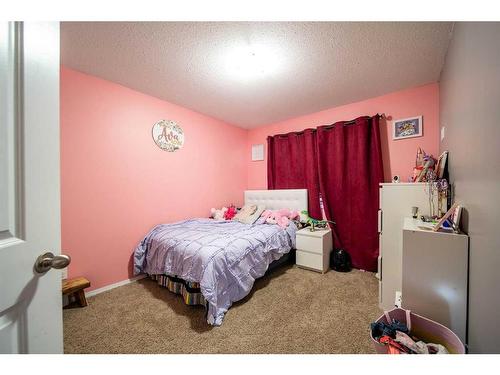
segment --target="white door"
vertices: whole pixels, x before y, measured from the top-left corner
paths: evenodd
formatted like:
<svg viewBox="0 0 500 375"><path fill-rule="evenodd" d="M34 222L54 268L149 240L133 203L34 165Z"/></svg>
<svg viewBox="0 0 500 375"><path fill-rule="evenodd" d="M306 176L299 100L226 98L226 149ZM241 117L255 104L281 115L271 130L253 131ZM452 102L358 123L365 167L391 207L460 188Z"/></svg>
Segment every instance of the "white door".
<svg viewBox="0 0 500 375"><path fill-rule="evenodd" d="M62 326L61 272L53 269L40 274L33 268L38 256L47 252L60 254L59 107L59 23L31 23L2 23L0 27L0 234L0 353L63 353ZM54 265L61 266L65 259L58 257ZM44 265L50 265L50 261L46 260Z"/></svg>

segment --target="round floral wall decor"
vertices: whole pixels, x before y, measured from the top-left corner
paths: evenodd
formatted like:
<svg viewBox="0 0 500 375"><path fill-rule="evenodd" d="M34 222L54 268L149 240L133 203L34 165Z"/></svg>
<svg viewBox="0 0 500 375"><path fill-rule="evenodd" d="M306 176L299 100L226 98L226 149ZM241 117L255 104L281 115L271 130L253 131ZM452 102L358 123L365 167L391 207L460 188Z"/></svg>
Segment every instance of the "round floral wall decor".
<svg viewBox="0 0 500 375"><path fill-rule="evenodd" d="M183 147L184 141L184 134L182 128L178 124L173 121L169 120L161 120L153 125L152 131L152 135L155 142L158 147L165 151L173 152Z"/></svg>

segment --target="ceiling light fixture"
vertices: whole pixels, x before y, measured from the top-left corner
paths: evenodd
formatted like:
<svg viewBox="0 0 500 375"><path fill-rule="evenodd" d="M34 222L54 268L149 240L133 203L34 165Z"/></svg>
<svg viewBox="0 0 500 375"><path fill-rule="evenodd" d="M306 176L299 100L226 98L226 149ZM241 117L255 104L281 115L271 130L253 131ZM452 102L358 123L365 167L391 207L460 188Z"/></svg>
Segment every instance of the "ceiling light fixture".
<svg viewBox="0 0 500 375"><path fill-rule="evenodd" d="M255 45L236 46L230 49L223 58L224 72L231 78L238 81L252 81L269 77L271 75L277 73L280 69L282 64L277 51L268 45L259 44Z"/></svg>

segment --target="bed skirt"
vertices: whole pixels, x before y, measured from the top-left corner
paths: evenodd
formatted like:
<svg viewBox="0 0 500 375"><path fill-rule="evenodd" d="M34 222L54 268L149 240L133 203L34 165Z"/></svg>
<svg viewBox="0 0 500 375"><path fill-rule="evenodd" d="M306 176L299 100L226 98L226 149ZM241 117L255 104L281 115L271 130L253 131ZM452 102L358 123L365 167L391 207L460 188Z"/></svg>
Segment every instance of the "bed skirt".
<svg viewBox="0 0 500 375"><path fill-rule="evenodd" d="M156 280L159 285L166 288L171 292L175 293L182 296L185 304L188 305L201 305L207 308L207 302L202 293L201 294L200 284L195 282L189 282L177 277L164 274L151 274L153 275L148 275L151 279ZM289 263L295 263L295 250L293 249L288 253L284 254L280 259L274 261L270 264L266 274L283 265Z"/></svg>
<svg viewBox="0 0 500 375"><path fill-rule="evenodd" d="M195 282L188 282L182 279L176 277L163 274L156 274L154 275L149 275L150 279L156 280L159 285L166 288L171 292L181 295L186 305L199 305L206 306L206 301L200 290L200 284Z"/></svg>

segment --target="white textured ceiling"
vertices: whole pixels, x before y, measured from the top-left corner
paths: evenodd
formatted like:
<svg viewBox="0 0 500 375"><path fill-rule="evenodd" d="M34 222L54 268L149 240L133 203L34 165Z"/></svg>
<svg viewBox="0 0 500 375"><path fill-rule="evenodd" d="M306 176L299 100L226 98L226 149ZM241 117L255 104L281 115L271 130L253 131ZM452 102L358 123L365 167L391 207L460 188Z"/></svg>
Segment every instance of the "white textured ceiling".
<svg viewBox="0 0 500 375"><path fill-rule="evenodd" d="M112 81L244 128L250 128L369 98L402 89L438 81L452 29L452 23L434 22L396 23L368 22L349 23L343 22L63 22L61 28L61 49L62 63L71 68ZM231 74L229 55L243 46L255 47L261 58L268 56L259 49L268 48L270 68L246 80Z"/></svg>

